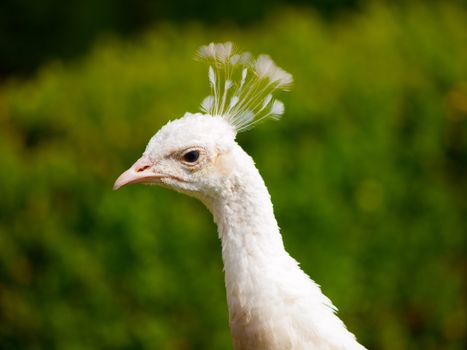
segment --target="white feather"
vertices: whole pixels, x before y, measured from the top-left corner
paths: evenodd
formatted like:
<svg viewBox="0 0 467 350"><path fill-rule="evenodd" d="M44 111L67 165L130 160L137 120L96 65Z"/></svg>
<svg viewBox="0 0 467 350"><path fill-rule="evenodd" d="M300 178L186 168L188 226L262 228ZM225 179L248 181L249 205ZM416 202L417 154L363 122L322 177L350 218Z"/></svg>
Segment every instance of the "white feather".
<svg viewBox="0 0 467 350"><path fill-rule="evenodd" d="M210 114L210 113L212 109L214 100L213 96L207 96L203 101L201 104L201 110L206 113Z"/></svg>
<svg viewBox="0 0 467 350"><path fill-rule="evenodd" d="M209 79L212 90L213 101L209 100L209 110L202 102L202 111L221 116L235 128L237 132L248 129L265 118L277 118L284 113L283 104L279 103L271 104L271 109L267 109L273 99L273 94L278 90L287 90L293 82L292 76L276 65L268 55L259 55L257 59L253 60L249 52L237 53L232 42L203 45L198 51L198 57L210 63L209 70ZM236 89L231 89L234 85Z"/></svg>
<svg viewBox="0 0 467 350"><path fill-rule="evenodd" d="M214 87L216 86L216 75L213 68L211 67L213 66L209 66L209 72L208 72L210 84Z"/></svg>
<svg viewBox="0 0 467 350"><path fill-rule="evenodd" d="M232 96L231 101L230 99L229 110L233 108L238 102L239 100L238 96Z"/></svg>
<svg viewBox="0 0 467 350"><path fill-rule="evenodd" d="M242 75L241 82L240 86L243 87L244 84L248 73L248 69L246 68L245 67L242 71Z"/></svg>
<svg viewBox="0 0 467 350"><path fill-rule="evenodd" d="M256 62L256 71L260 79L268 79L272 83L277 84L277 88L289 88L293 81L292 75L286 72L276 65L268 55L260 55Z"/></svg>
<svg viewBox="0 0 467 350"><path fill-rule="evenodd" d="M240 55L236 54L235 54L231 56L230 61L231 64L234 65L238 63L240 59Z"/></svg>
<svg viewBox="0 0 467 350"><path fill-rule="evenodd" d="M281 116L284 112L284 105L281 101L277 100L275 100L272 105L271 108L270 113L273 118L277 118Z"/></svg>

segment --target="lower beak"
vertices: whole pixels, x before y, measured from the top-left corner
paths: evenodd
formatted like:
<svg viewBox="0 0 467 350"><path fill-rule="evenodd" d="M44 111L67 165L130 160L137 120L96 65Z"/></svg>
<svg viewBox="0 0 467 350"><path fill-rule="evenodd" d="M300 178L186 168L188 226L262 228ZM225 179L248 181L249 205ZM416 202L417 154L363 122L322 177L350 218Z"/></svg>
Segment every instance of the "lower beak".
<svg viewBox="0 0 467 350"><path fill-rule="evenodd" d="M130 184L143 183L155 183L160 182L162 175L154 172L154 165L152 161L147 157L143 156L131 167L119 176L115 182L113 186L113 190L117 190L122 187Z"/></svg>

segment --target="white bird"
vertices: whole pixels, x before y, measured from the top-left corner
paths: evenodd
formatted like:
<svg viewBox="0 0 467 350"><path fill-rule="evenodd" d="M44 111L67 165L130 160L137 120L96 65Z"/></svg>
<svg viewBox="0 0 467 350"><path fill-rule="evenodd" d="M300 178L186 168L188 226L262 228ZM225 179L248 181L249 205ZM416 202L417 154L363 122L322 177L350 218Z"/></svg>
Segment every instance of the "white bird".
<svg viewBox="0 0 467 350"><path fill-rule="evenodd" d="M328 298L321 292L320 287L301 270L296 261L285 250L268 191L252 159L235 141L236 134L251 127L261 120L267 118L278 118L285 112L282 102L274 99L272 94L277 90L287 90L292 83L292 76L280 68L265 54L253 59L249 53L237 53L230 42L222 44L210 44L199 49L198 53L199 59L209 62L209 79L212 93L200 104L203 113L185 114L182 118L169 122L152 137L140 159L116 180L114 190L131 183L158 184L195 197L202 201L211 212L218 227L225 273L225 282L229 313L229 321L235 350L311 350L364 349L336 315L336 309Z"/></svg>

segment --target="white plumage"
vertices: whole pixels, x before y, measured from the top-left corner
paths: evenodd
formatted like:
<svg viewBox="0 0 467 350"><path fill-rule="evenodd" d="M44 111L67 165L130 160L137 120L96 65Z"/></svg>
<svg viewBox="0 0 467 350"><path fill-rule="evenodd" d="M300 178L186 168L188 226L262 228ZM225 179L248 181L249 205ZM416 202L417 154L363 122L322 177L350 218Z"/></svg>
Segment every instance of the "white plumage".
<svg viewBox="0 0 467 350"><path fill-rule="evenodd" d="M130 183L142 183L159 184L193 196L201 200L212 213L217 224L222 247L230 325L235 350L303 350L307 349L334 350L364 349L335 314L336 309L328 298L323 295L318 285L301 270L296 262L285 250L268 191L252 159L235 141L236 134L249 128L261 119L281 117L284 110L282 102L274 99L272 94L279 89L288 89L293 81L291 75L275 65L267 55L261 55L254 61L249 53L236 53L231 43L206 45L198 51L199 57L209 63L209 77L211 93L200 106L205 114L186 114L181 118L168 123L152 137L142 157L116 180L115 189Z"/></svg>

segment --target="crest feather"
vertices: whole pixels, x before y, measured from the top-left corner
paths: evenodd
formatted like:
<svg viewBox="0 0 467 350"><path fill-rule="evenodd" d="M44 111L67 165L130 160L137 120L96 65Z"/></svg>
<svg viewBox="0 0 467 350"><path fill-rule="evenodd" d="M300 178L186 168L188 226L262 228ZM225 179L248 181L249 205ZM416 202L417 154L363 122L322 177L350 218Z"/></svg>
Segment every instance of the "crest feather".
<svg viewBox="0 0 467 350"><path fill-rule="evenodd" d="M209 66L208 74L212 93L201 103L201 111L214 116L220 116L232 125L238 133L250 128L260 121L268 118L277 119L281 117L284 112L284 106L282 102L273 98L273 93L277 90L289 90L293 82L292 75L277 66L268 55L260 55L254 60L249 52L238 53L231 41L224 43L212 43L198 48L197 57L201 60L207 62Z"/></svg>

